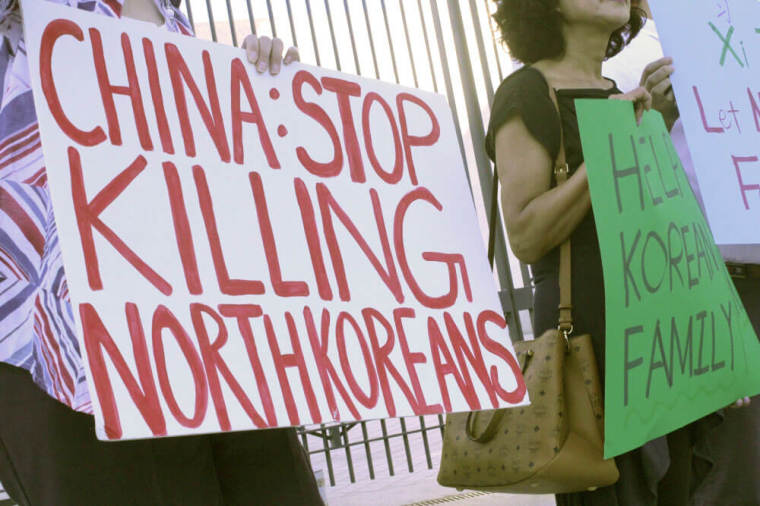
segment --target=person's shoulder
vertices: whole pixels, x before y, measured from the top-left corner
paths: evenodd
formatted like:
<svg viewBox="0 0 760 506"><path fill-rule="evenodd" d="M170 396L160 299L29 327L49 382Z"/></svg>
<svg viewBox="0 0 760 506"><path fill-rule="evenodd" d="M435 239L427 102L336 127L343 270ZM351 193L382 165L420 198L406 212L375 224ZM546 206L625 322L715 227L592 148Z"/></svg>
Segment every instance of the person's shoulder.
<svg viewBox="0 0 760 506"><path fill-rule="evenodd" d="M511 74L504 79L498 88L495 95L495 99L525 95L530 95L538 93L546 95L548 92L548 86L543 74L532 66L524 66Z"/></svg>
<svg viewBox="0 0 760 506"><path fill-rule="evenodd" d="M521 119L533 137L545 144L550 155L555 156L558 144L557 114L549 94L549 85L541 72L533 67L527 66L516 71L506 78L501 84L495 95L491 113L485 146L490 159L495 159L495 137L500 128L512 118L516 116Z"/></svg>

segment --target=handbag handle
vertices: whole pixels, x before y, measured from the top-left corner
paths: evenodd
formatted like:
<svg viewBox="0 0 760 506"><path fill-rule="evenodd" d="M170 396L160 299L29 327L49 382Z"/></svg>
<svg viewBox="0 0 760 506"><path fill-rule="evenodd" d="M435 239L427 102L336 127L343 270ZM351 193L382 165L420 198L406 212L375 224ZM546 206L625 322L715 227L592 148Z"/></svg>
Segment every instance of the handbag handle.
<svg viewBox="0 0 760 506"><path fill-rule="evenodd" d="M571 253L570 236L560 245L559 272L559 310L558 329L566 339L573 331L571 284ZM569 175L569 169L566 159L564 140L564 134L561 121L561 115L555 90L548 82L541 72L533 67L544 79L549 90L549 94L557 113L560 125L560 141L558 153L555 161L554 174L558 185L565 183ZM495 253L495 241L498 212L498 171L494 165L491 201L492 202L489 219L489 233L488 254L489 264L493 269Z"/></svg>
<svg viewBox="0 0 760 506"><path fill-rule="evenodd" d="M481 435L475 435L474 428L475 419L480 412L471 412L469 413L466 421L465 432L468 438L472 441L480 443L485 443L492 440L498 430L501 421L504 415L504 410L499 409L494 411L492 416Z"/></svg>

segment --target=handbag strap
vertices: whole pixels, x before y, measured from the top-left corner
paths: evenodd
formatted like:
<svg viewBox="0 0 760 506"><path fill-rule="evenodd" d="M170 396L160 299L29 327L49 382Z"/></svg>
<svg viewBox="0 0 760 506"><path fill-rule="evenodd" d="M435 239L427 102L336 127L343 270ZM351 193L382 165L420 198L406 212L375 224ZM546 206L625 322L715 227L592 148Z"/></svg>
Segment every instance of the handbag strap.
<svg viewBox="0 0 760 506"><path fill-rule="evenodd" d="M559 293L560 297L558 327L566 339L568 335L572 333L573 329L571 286L571 248L569 236L560 246L559 271ZM569 169L566 159L563 131L559 106L555 90L544 77L549 90L549 95L557 112L560 128L560 140L558 153L555 161L554 174L558 185L565 183L569 175ZM493 269L495 253L495 241L498 212L498 172L494 166L491 201L491 207L489 219L489 233L488 254L489 264Z"/></svg>

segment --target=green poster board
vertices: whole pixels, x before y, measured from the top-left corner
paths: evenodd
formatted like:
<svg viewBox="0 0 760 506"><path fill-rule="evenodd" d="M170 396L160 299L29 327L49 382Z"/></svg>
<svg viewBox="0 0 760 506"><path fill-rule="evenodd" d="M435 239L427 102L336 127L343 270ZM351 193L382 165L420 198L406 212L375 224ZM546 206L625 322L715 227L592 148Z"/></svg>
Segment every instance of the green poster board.
<svg viewBox="0 0 760 506"><path fill-rule="evenodd" d="M616 456L681 427L744 396L760 393L760 346L685 175L661 116L655 112L648 112L637 127L631 102L587 99L575 101L604 269L606 314L605 457Z"/></svg>

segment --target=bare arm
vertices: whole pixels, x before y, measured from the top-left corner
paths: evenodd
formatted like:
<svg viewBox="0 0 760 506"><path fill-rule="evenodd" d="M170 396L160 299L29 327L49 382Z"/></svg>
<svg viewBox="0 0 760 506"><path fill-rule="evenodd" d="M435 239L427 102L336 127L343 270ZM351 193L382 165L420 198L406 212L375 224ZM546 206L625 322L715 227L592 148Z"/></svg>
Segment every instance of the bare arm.
<svg viewBox="0 0 760 506"><path fill-rule="evenodd" d="M585 164L581 165L564 184L551 189L551 179L554 163L544 148L530 133L521 119L516 116L501 127L495 137L496 162L502 187L502 206L511 247L517 257L527 263L533 263L564 241L578 225L590 209L590 199Z"/></svg>

